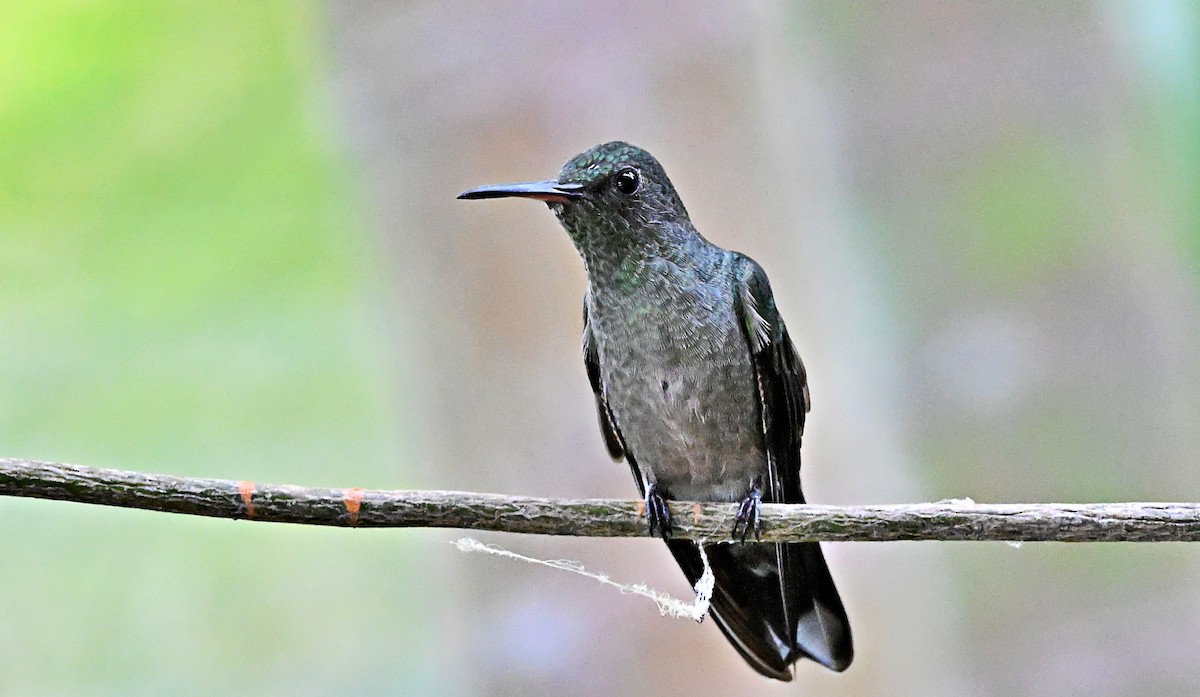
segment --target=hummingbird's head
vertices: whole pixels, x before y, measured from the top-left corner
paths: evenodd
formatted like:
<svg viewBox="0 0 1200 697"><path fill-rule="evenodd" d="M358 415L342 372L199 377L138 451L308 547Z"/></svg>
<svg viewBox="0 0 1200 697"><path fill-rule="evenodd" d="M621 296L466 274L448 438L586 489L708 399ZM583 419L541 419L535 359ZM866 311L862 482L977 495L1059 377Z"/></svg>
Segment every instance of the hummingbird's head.
<svg viewBox="0 0 1200 697"><path fill-rule="evenodd" d="M614 141L594 147L576 156L566 163L555 180L484 186L459 194L460 199L512 197L532 198L546 202L560 220L580 252L589 263L598 254L605 256L623 256L634 250L657 251L679 244L683 238L695 235L687 211L662 167L654 157L644 150L620 141Z"/></svg>

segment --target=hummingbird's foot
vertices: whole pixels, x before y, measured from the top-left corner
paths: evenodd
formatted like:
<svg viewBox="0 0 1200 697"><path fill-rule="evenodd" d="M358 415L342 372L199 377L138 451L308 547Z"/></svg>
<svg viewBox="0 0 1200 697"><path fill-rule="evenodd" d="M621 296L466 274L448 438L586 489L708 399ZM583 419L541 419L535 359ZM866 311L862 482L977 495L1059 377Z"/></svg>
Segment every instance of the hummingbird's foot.
<svg viewBox="0 0 1200 697"><path fill-rule="evenodd" d="M650 534L654 536L656 529L664 541L669 540L672 534L671 514L667 506L665 498L658 492L656 484L650 483L647 489L645 498L646 514L649 525Z"/></svg>
<svg viewBox="0 0 1200 697"><path fill-rule="evenodd" d="M761 490L757 487L753 487L746 498L741 502L732 531L732 538L739 539L740 542L745 542L749 533L752 529L756 540L760 540L760 510L762 495ZM739 527L741 532L739 537Z"/></svg>

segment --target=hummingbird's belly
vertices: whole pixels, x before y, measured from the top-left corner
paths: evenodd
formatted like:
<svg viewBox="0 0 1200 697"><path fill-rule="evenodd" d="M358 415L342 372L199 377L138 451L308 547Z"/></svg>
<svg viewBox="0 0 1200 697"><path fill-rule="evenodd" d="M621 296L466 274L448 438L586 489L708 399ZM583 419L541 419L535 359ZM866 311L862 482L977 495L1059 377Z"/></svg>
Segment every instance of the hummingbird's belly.
<svg viewBox="0 0 1200 697"><path fill-rule="evenodd" d="M679 307L677 302L651 302L619 316L599 318L604 325L599 345L602 375L609 404L628 451L633 455L645 477L673 499L732 501L743 499L753 486L761 486L767 467L756 378L749 352L731 301L715 294L699 307Z"/></svg>

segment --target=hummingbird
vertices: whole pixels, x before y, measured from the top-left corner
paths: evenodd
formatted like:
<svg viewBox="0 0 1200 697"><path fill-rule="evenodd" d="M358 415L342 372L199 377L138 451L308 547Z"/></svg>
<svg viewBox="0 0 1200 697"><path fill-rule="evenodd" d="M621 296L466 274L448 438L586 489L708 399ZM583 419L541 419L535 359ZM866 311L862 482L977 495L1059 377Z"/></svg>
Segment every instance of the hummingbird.
<svg viewBox="0 0 1200 697"><path fill-rule="evenodd" d="M673 538L668 499L736 503L732 542L703 545L715 579L710 615L736 650L758 673L781 681L792 680L794 663L805 657L839 673L851 665L853 650L848 619L818 542L764 543L746 539L760 530L760 503L805 503L800 480L800 445L810 398L805 369L777 309L766 273L751 257L714 245L699 234L662 166L649 152L623 142L608 142L571 158L553 180L482 186L461 193L458 199L525 198L546 202L561 223L584 262L588 280L583 306L583 354L605 444L614 461L627 461L645 505L651 535L659 534L692 585L705 571L696 542Z"/></svg>

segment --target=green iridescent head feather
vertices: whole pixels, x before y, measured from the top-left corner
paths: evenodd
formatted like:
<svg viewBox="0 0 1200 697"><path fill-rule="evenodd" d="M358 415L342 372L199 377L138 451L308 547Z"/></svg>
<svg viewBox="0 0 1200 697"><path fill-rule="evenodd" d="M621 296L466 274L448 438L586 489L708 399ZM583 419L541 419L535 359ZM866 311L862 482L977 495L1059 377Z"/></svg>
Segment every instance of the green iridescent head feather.
<svg viewBox="0 0 1200 697"><path fill-rule="evenodd" d="M621 141L612 141L594 147L572 158L561 170L558 181L562 183L572 182L587 184L597 183L623 168L632 167L645 174L665 180L667 175L656 159L646 151Z"/></svg>
<svg viewBox="0 0 1200 697"><path fill-rule="evenodd" d="M574 157L564 165L557 180L561 184L582 184L594 200L598 198L623 208L609 193L614 175L630 169L636 171L639 179L639 190L626 204L634 203L645 212L655 211L672 214L678 222L687 222L688 214L662 166L651 154L640 148L621 141L612 141L594 147Z"/></svg>

